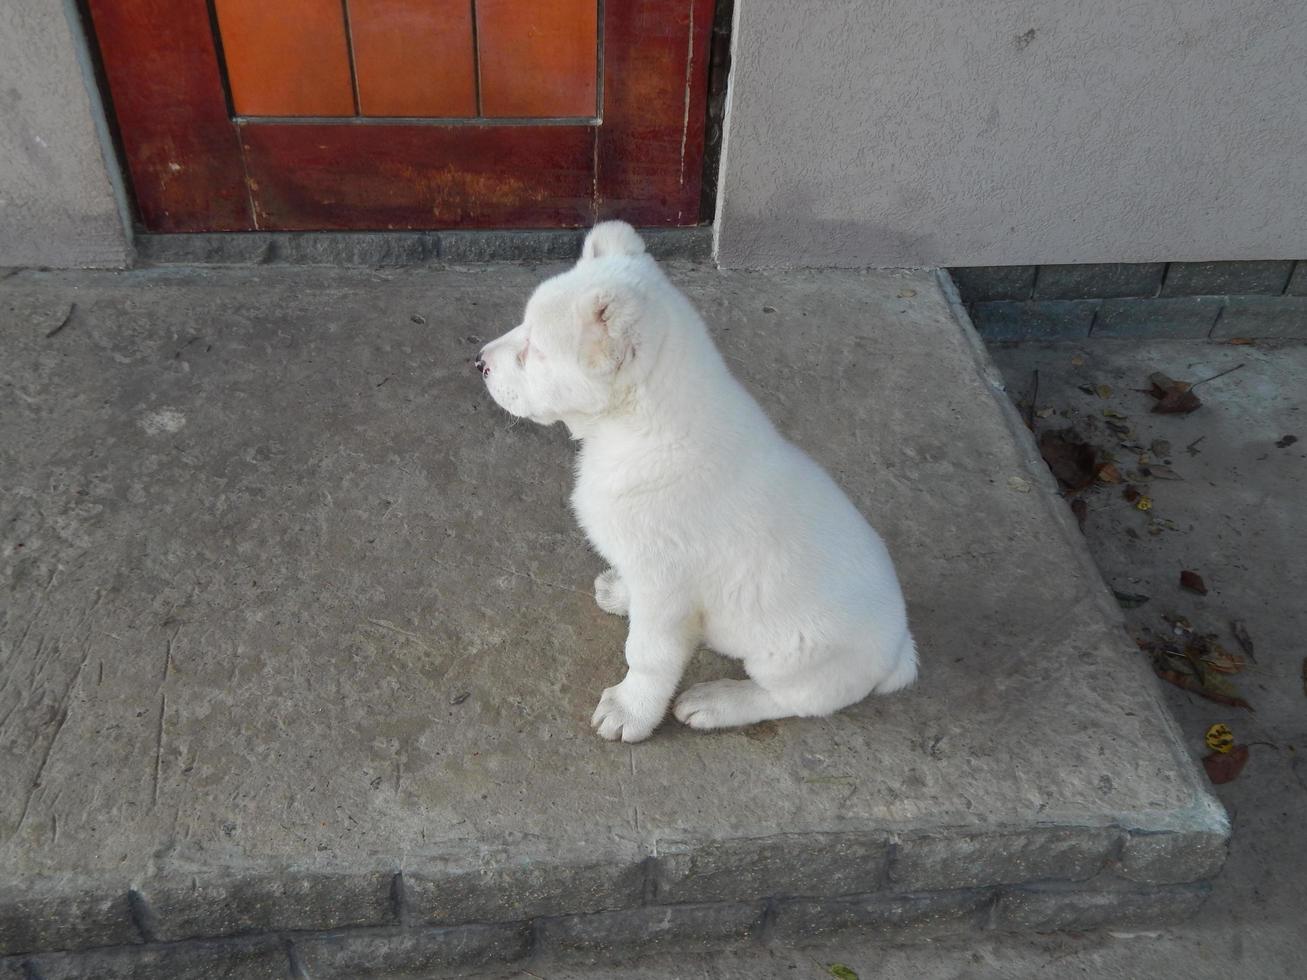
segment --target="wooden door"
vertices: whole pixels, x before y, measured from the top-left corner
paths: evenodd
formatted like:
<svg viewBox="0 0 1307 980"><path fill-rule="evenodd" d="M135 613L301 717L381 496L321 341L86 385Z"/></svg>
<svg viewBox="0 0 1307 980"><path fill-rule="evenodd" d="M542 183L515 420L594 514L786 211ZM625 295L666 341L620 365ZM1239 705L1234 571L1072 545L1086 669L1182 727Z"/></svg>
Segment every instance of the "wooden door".
<svg viewBox="0 0 1307 980"><path fill-rule="evenodd" d="M692 225L698 220L712 0L87 0L142 225L154 232L579 227L613 216L641 225Z"/></svg>

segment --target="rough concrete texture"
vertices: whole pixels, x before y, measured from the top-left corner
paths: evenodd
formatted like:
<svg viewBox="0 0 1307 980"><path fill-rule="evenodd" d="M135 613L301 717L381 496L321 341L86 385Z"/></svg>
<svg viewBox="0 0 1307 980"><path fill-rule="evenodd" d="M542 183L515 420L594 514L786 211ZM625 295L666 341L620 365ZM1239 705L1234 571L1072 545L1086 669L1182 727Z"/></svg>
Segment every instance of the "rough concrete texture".
<svg viewBox="0 0 1307 980"><path fill-rule="evenodd" d="M130 254L124 225L95 124L101 109L96 95L90 93L79 58L81 42L68 19L76 16L73 3L53 0L8 0L0 6L0 266L119 267L127 264Z"/></svg>
<svg viewBox="0 0 1307 980"><path fill-rule="evenodd" d="M137 265L259 265L277 263L300 265L355 266L378 268L429 264L501 261L567 261L579 254L585 230L542 230L536 231L320 232L271 232L138 235L135 240ZM660 259L707 260L711 251L712 231L710 227L641 229L648 252Z"/></svg>
<svg viewBox="0 0 1307 980"><path fill-rule="evenodd" d="M100 943L48 901L33 923L24 902L123 894L131 923L147 942L272 929L319 931L573 915L532 934L587 949L628 931L729 942L759 900L977 886L1096 877L1083 891L1113 883L1126 834L1153 833L1168 863L1204 878L1218 867L1227 823L1195 771L1046 471L1017 427L974 336L960 326L929 272L728 274L686 266L672 271L708 317L730 363L785 430L825 465L884 534L899 565L925 667L916 688L823 718L700 736L671 721L645 745L609 745L587 725L598 692L620 674L624 623L597 610L588 588L599 567L567 511L573 448L562 431L512 423L492 406L467 360L481 342L516 322L526 294L549 269L502 266L384 273L291 269L18 274L0 283L4 601L0 614L0 782L17 789L0 799L6 953ZM691 680L731 673L733 665L703 653ZM707 920L659 902L720 902Z"/></svg>
<svg viewBox="0 0 1307 980"><path fill-rule="evenodd" d="M1307 7L1272 0L1194 0L1181 4L1015 0L989 5L960 0L795 3L790 0L752 0L738 5L719 208L718 258L728 266L984 265L1299 258L1307 255L1307 80Z"/></svg>
<svg viewBox="0 0 1307 980"><path fill-rule="evenodd" d="M1041 928L1058 925L1047 917L1073 907L1082 926L1108 911L1119 918L1104 928L1057 934L977 934L973 922L949 922L948 896L968 892L932 894L939 915L927 936L847 920L844 935L823 934L819 926L842 919L836 910L819 916L812 928L786 932L783 902L773 932L798 948L740 949L697 958L662 956L593 969L537 962L526 972L498 974L520 980L753 980L776 977L830 980L829 964L844 964L864 980L1028 980L1033 977L1153 980L1299 980L1303 975L1303 910L1307 905L1307 836L1301 816L1307 797L1307 712L1301 672L1307 615L1300 593L1307 569L1301 534L1307 344L1268 342L1252 347L1194 341L1126 341L1097 339L1070 344L1020 344L992 350L1013 394L1029 391L1032 371L1040 371L1039 407L1066 413L1130 464L1130 455L1098 420L1105 406L1128 417L1134 443L1171 442L1171 467L1184 476L1183 481L1153 481L1149 488L1159 519L1177 524L1151 536L1149 516L1131 507L1111 488L1090 493L1085 539L1109 583L1124 592L1150 595L1150 601L1123 613L1133 627L1164 628L1162 613L1186 615L1199 628L1217 632L1223 645L1238 650L1227 623L1241 618L1254 642L1257 662L1233 678L1257 711L1229 709L1166 685L1163 695L1195 757L1205 753L1203 734L1213 722L1228 722L1239 741L1251 744L1252 759L1238 780L1214 788L1234 820L1230 855L1208 898L1188 883L1159 891L1146 888L1156 836L1136 835L1124 846L1121 861L1144 887L1059 892L1046 886L1026 886L999 901L1007 914L1042 915ZM1207 377L1242 363L1247 366L1198 389L1205 406L1189 417L1151 415L1147 397L1134 390L1153 369L1191 380ZM1177 569L1199 569L1213 588L1203 597L1179 589ZM1115 394L1106 402L1078 387L1108 383ZM1160 902L1176 917L1168 923L1146 924ZM905 940L930 937L930 944L903 945ZM1040 425L1067 425L1061 414ZM1277 447L1291 433L1301 441Z"/></svg>

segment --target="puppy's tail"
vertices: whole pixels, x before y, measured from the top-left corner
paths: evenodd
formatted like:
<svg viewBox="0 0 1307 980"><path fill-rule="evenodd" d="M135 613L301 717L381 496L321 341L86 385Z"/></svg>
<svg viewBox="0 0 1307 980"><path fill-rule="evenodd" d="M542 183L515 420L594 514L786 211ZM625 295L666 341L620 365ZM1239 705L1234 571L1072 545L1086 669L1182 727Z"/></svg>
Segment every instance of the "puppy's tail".
<svg viewBox="0 0 1307 980"><path fill-rule="evenodd" d="M887 694L903 689L914 682L918 673L918 658L915 643L910 633L905 633L896 656L895 665L891 671L875 688L876 693Z"/></svg>

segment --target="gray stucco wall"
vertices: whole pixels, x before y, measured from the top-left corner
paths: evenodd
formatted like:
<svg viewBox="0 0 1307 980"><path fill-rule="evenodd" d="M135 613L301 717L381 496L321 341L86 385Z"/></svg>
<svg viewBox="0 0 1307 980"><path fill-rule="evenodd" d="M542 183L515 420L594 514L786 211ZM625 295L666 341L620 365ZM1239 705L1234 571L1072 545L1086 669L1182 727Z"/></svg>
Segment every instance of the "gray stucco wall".
<svg viewBox="0 0 1307 980"><path fill-rule="evenodd" d="M1307 257L1307 4L1280 0L996 0L739 0L718 217L718 258L724 265L972 265Z"/></svg>
<svg viewBox="0 0 1307 980"><path fill-rule="evenodd" d="M0 266L111 267L126 265L129 253L125 228L97 129L104 117L84 78L80 36L75 35L64 0L0 0Z"/></svg>

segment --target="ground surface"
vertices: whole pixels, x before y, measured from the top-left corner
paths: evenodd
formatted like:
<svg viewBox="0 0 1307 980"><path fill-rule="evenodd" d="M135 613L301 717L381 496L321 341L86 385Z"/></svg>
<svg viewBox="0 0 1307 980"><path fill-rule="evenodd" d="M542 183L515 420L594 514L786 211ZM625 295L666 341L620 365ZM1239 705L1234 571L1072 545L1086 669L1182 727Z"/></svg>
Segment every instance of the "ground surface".
<svg viewBox="0 0 1307 980"><path fill-rule="evenodd" d="M923 659L922 683L902 696L871 700L835 717L704 736L670 722L649 743L631 748L597 740L586 724L601 689L620 677L623 622L596 609L589 586L599 568L567 513L572 447L561 430L512 424L491 405L467 360L481 342L514 324L539 268L484 268L376 273L302 269L17 274L0 283L4 589L0 626L0 783L0 879L64 887L73 877L121 889L216 872L327 871L363 876L580 861L622 867L699 842L847 832L959 835L1065 827L1109 850L1102 827L1218 829L1204 790L1051 481L1011 432L1000 398L928 273L729 274L685 267L676 276L705 311L731 363L785 431L825 464L884 535L898 561ZM924 858L902 887L957 887L957 862ZM1259 619L1241 602L1251 630L1272 650L1284 645L1264 608ZM691 679L720 676L734 667L704 653ZM1238 587L1211 559L1217 603Z"/></svg>
<svg viewBox="0 0 1307 980"><path fill-rule="evenodd" d="M1307 475L1307 345L1271 343L1250 347L1192 341L1091 341L1072 344L1019 344L990 351L1015 396L1031 391L1032 371L1040 372L1036 408L1055 412L1038 422L1040 429L1075 424L1089 440L1116 453L1123 474L1138 467L1138 453L1122 446L1170 442L1170 466L1183 481L1143 480L1155 505L1148 515L1123 500L1120 485L1084 493L1089 508L1085 537L1109 584L1123 592L1152 597L1125 614L1133 630L1165 631L1164 613L1184 615L1197 629L1218 633L1223 646L1240 650L1227 624L1242 618L1254 643L1257 661L1234 679L1256 713L1224 707L1170 687L1163 692L1195 757L1206 753L1202 736L1213 722L1229 723L1239 741L1252 744L1250 762L1239 779L1214 789L1231 814L1234 830L1230 857L1205 908L1190 921L1163 929L1128 930L890 948L851 941L795 951L760 950L685 961L648 961L620 975L634 980L737 980L772 977L830 980L829 963L845 963L864 980L970 980L1081 977L1109 980L1149 977L1158 980L1286 980L1303 977L1307 919L1307 695L1303 673L1307 611L1300 594L1307 577L1307 504L1302 491ZM1152 399L1140 392L1149 373L1160 370L1177 379L1199 380L1242 363L1244 368L1196 389L1205 406L1187 417L1151 414ZM1179 588L1179 570L1186 568L1202 573L1210 592L1204 598ZM590 980L603 972L540 967L533 972L550 980ZM1103 409L1119 412L1132 434L1119 436L1107 428ZM1113 389L1106 400L1079 388L1101 384ZM1150 523L1170 520L1178 527L1149 535ZM1281 448L1276 443L1296 433L1300 441ZM1118 684L1120 677L1103 676L1099 684Z"/></svg>

